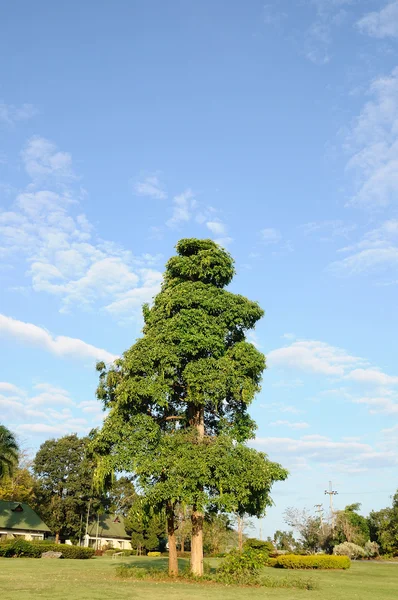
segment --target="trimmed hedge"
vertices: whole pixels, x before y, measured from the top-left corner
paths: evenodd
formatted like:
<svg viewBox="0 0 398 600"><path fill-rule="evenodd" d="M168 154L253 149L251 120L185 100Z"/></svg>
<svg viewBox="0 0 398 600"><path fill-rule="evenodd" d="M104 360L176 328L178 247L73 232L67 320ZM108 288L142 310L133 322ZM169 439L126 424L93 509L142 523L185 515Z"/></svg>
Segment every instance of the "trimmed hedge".
<svg viewBox="0 0 398 600"><path fill-rule="evenodd" d="M297 569L348 569L351 565L350 559L346 556L322 555L308 555L304 556L300 555L281 555L275 559L274 568Z"/></svg>
<svg viewBox="0 0 398 600"><path fill-rule="evenodd" d="M147 556L150 557L159 557L161 556L161 552L157 551L151 551L153 552L148 552Z"/></svg>
<svg viewBox="0 0 398 600"><path fill-rule="evenodd" d="M63 558L72 559L88 559L93 557L95 550L92 548L88 548L63 544L56 544L52 542L43 541L35 542L31 542L24 540L13 540L0 543L0 556L5 557L19 557L40 558L42 553L50 551L58 552L62 552Z"/></svg>

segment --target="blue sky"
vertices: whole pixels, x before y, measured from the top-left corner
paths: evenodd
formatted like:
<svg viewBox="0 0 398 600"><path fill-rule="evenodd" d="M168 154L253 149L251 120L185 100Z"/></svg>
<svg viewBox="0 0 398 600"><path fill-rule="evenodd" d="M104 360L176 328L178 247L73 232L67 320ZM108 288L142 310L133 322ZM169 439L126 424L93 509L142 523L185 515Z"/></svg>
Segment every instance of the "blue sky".
<svg viewBox="0 0 398 600"><path fill-rule="evenodd" d="M263 523L263 534L283 525L282 510L291 505L310 508L328 499L323 495L330 479L339 492L335 506L361 501L364 512L387 505L397 485L398 447L397 291L398 235L398 1L313 0L200 2L169 0L60 3L16 0L5 9L0 27L0 339L1 347L0 395L1 421L17 432L24 446L33 450L45 439L73 431L83 434L101 422L102 414L95 396L97 359L111 360L134 342L141 329L140 306L157 292L166 260L180 237L213 237L236 257L237 276L230 288L260 302L267 313L251 338L269 358L262 391L251 409L259 425L256 445L292 471L288 481L275 487L275 505Z"/></svg>

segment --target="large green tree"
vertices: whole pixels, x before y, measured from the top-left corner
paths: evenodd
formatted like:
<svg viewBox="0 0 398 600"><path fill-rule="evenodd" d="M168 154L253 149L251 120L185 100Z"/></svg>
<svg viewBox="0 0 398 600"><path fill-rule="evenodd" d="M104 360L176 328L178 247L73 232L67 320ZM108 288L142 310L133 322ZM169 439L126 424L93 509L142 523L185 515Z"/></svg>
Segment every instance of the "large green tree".
<svg viewBox="0 0 398 600"><path fill-rule="evenodd" d="M35 457L33 467L37 480L36 490L37 508L39 513L55 535L57 543L60 537L72 537L77 538L84 533L84 525L89 505L92 515L99 506L101 500L93 495L93 474L94 466L92 461L87 454L89 438L79 438L75 433L58 439L50 439L42 444Z"/></svg>
<svg viewBox="0 0 398 600"><path fill-rule="evenodd" d="M379 545L382 553L391 553L395 555L398 554L398 489L393 497L392 506L382 509L379 511L372 511L369 515L368 522L370 533L370 539L377 542Z"/></svg>
<svg viewBox="0 0 398 600"><path fill-rule="evenodd" d="M161 292L156 296L152 308L145 304L143 336L109 368L99 362L100 381L97 394L110 411L103 428L93 446L100 457L97 471L99 478L108 476L115 469L132 471L137 475L149 501L153 506L166 511L169 542L170 572L177 571L175 510L181 503L191 506L191 571L199 576L203 573L203 525L205 508L209 503L222 511L246 512L260 516L270 502L269 492L273 482L286 477L287 473L278 465L269 462L264 454L248 449L243 443L254 436L255 424L247 409L259 389L265 362L264 355L245 339L245 332L253 328L264 313L258 304L225 289L234 276L234 263L230 255L211 240L183 239L177 245L177 254L168 261ZM254 460L258 468L250 468Z"/></svg>
<svg viewBox="0 0 398 600"><path fill-rule="evenodd" d="M0 480L6 477L11 477L18 463L18 452L19 450L17 441L15 435L3 425L0 424Z"/></svg>

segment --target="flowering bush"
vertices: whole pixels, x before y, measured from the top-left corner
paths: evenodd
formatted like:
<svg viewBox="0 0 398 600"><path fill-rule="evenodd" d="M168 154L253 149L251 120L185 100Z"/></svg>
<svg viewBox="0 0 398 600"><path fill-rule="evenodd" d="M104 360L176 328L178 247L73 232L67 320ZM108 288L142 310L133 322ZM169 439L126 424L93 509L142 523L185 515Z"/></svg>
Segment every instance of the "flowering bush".
<svg viewBox="0 0 398 600"><path fill-rule="evenodd" d="M364 548L355 544L349 542L345 542L336 546L335 546L333 550L333 554L339 556L347 556L354 560L365 557L366 555Z"/></svg>

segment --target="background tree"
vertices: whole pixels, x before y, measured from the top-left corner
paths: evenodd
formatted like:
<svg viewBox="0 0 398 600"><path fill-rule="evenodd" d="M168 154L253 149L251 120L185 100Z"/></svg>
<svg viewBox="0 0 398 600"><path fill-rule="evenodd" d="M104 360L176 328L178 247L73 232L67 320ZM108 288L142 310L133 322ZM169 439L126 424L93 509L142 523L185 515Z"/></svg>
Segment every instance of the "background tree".
<svg viewBox="0 0 398 600"><path fill-rule="evenodd" d="M343 511L337 511L335 522L335 527L333 531L333 539L336 545L346 541L363 547L370 538L369 524L366 518L358 513L361 505L359 502L345 507Z"/></svg>
<svg viewBox="0 0 398 600"><path fill-rule="evenodd" d="M35 492L37 497L37 509L40 515L54 533L58 543L60 536L78 538L84 531L84 525L90 501L91 514L95 513L101 504L100 498L93 495L93 477L94 465L87 455L87 450L89 438L78 438L76 434L71 434L58 439L50 439L43 443L36 455L33 464L34 472L37 478L37 483Z"/></svg>
<svg viewBox="0 0 398 600"><path fill-rule="evenodd" d="M112 481L108 490L107 501L107 511L114 514L119 514L124 517L127 517L138 496L134 486L133 479L130 477L123 476Z"/></svg>
<svg viewBox="0 0 398 600"><path fill-rule="evenodd" d="M140 477L140 485L156 507L162 506L166 510L168 526L170 572L177 572L175 509L180 504L191 505L191 571L197 575L203 574L203 533L204 511L209 502L213 502L222 510L228 507L244 510L246 500L248 508L259 515L269 501L269 492L273 481L286 477L286 471L273 467L262 453L258 455L264 464L260 476L249 469L256 479L249 483L251 499L244 499L243 488L240 500L232 502L234 483L231 478L234 469L226 454L233 451L235 442L240 445L236 451L237 457L251 459L254 455L244 454L240 446L254 434L255 424L248 412L248 406L260 388L261 375L265 367L265 357L251 344L245 340L245 332L253 327L263 313L258 304L224 289L234 276L234 265L231 256L211 240L184 239L177 244L177 254L168 261L161 292L157 295L151 308L144 306L144 335L109 368L99 362L100 382L97 395L111 411L94 446L100 457L97 473L99 477L109 476L112 470L126 470ZM219 458L213 451L216 446L224 453L222 466L228 470L222 474ZM222 499L225 490L220 484L231 481L231 490L225 503ZM241 474L247 467L240 460ZM225 441L218 445L217 438Z"/></svg>
<svg viewBox="0 0 398 600"><path fill-rule="evenodd" d="M297 552L301 549L299 544L296 540L292 531L284 531L278 530L274 532L273 542L276 549L284 552L293 553Z"/></svg>
<svg viewBox="0 0 398 600"><path fill-rule="evenodd" d="M301 544L304 550L310 553L315 553L325 546L327 536L329 535L329 531L327 531L322 526L320 518L313 516L305 509L301 510L290 506L284 513L285 522L299 533Z"/></svg>
<svg viewBox="0 0 398 600"><path fill-rule="evenodd" d="M145 550L149 551L156 550L164 546L163 542L166 534L165 520L164 515L154 513L149 506L145 498L136 494L132 505L125 520L125 527L127 532L131 534L131 540L132 548L137 551L137 555L141 555Z"/></svg>
<svg viewBox="0 0 398 600"><path fill-rule="evenodd" d="M0 424L0 480L6 477L11 477L18 463L18 454L19 448L14 434L3 425Z"/></svg>
<svg viewBox="0 0 398 600"><path fill-rule="evenodd" d="M370 533L370 540L378 543L380 547L381 553L398 554L398 489L393 498L392 507L388 507L380 510L381 511L372 511L368 518L368 522Z"/></svg>

